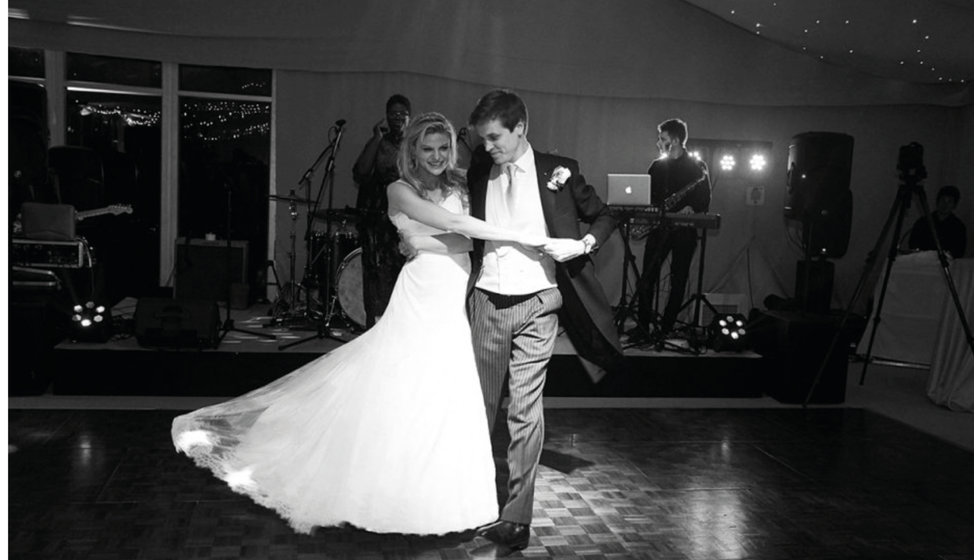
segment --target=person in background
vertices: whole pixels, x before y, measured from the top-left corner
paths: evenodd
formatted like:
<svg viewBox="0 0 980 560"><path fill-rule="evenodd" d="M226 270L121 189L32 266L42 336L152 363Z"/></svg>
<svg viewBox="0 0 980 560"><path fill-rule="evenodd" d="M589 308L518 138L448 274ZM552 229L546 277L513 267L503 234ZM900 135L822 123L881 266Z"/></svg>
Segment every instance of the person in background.
<svg viewBox="0 0 980 560"><path fill-rule="evenodd" d="M672 331L682 305L691 264L697 244L697 230L689 227L675 227L665 223L650 232L645 242L642 273L638 283L638 325L629 337L636 341L646 341L658 327L662 337ZM669 213L689 214L708 212L711 195L707 166L688 152L685 145L688 135L687 123L679 119L669 119L659 124L657 145L660 155L650 166L652 204ZM653 324L654 291L658 289L662 264L667 255L671 255L669 295L659 325Z"/></svg>
<svg viewBox="0 0 980 560"><path fill-rule="evenodd" d="M362 281L366 327L371 328L386 308L399 272L404 262L404 258L398 248L399 238L396 230L387 216L388 202L386 192L386 187L400 176L397 167L397 154L404 130L411 116L411 104L408 98L400 94L394 94L386 101L386 117L374 125L371 137L362 150L353 168L353 179L358 186L357 207L360 218L358 225L358 238L362 251Z"/></svg>
<svg viewBox="0 0 980 560"><path fill-rule="evenodd" d="M946 185L939 190L936 197L936 208L931 214L938 238L943 250L947 252L955 258L961 258L965 255L967 240L967 229L964 223L953 213L960 199L960 191L956 186ZM929 228L927 219L923 216L917 220L910 231L909 242L909 248L915 250L936 250L936 246Z"/></svg>

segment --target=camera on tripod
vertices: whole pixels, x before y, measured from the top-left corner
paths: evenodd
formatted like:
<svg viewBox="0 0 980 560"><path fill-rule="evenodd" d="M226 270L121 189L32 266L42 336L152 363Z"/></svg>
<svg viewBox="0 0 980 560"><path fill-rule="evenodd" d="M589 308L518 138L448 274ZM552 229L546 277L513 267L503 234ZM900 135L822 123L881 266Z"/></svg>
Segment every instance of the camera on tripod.
<svg viewBox="0 0 980 560"><path fill-rule="evenodd" d="M913 142L900 148L899 155L898 168L901 173L902 179L906 181L917 181L927 177L927 171L923 163L923 158L924 150L922 145L916 142Z"/></svg>

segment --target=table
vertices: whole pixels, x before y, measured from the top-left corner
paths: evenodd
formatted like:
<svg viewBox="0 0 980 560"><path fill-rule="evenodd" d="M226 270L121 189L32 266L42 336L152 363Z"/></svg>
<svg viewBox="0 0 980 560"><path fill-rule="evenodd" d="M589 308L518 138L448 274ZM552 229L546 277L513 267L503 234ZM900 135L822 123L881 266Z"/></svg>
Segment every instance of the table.
<svg viewBox="0 0 980 560"><path fill-rule="evenodd" d="M948 291L943 271L935 251L923 251L897 256L893 264L881 310L880 319L873 343L871 356L875 358L928 366L932 360L944 304ZM857 348L857 353L863 357L867 352L874 318L878 313L878 304L885 275L882 269L874 294L874 308ZM953 267L960 268L962 260L951 264L951 275ZM968 266L972 271L972 258Z"/></svg>
<svg viewBox="0 0 980 560"><path fill-rule="evenodd" d="M935 403L957 411L973 412L973 352L969 344L954 303L947 293L943 303L931 363L927 391L929 398ZM973 259L958 259L950 265L950 273L960 301L967 318L971 335L974 329L973 318Z"/></svg>

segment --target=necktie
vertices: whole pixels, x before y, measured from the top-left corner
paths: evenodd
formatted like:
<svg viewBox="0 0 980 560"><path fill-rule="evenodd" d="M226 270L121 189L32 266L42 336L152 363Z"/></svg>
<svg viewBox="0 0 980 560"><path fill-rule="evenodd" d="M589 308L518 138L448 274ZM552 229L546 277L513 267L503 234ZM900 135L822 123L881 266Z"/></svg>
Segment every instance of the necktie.
<svg viewBox="0 0 980 560"><path fill-rule="evenodd" d="M503 184L503 189L505 201L508 210L512 213L516 206L517 200L516 189L514 183L517 167L512 163L503 163L501 176Z"/></svg>

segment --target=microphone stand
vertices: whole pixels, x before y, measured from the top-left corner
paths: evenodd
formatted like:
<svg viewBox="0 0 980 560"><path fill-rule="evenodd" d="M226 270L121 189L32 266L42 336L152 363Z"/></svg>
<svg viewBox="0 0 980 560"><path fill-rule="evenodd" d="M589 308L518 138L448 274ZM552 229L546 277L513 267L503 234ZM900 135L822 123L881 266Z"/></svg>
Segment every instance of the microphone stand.
<svg viewBox="0 0 980 560"><path fill-rule="evenodd" d="M234 321L231 317L232 279L232 186L230 181L225 180L224 185L226 192L225 254L225 278L226 284L225 319L222 326L222 330L218 338L219 344L228 333L232 331L275 340L276 336L271 334L236 328ZM243 263L246 261L243 254Z"/></svg>
<svg viewBox="0 0 980 560"><path fill-rule="evenodd" d="M328 145L300 181L309 181L309 177L324 155L329 153L326 162L324 174L315 201L310 208L307 219L307 240L309 240L313 225L313 221L320 204L325 189L327 193L327 226L326 235L327 243L332 242L332 222L330 214L333 202L335 158L343 133L345 121L339 119L331 130L335 135ZM335 297L332 277L334 256L332 250L327 250L327 268L325 282L321 284L321 289L325 292L324 296L330 298L329 307L324 314L321 320L317 321L316 334L281 346L278 350L283 350L314 339L329 338L342 342L346 340L330 334L329 329L331 320L334 314ZM304 276L309 275L312 265L312 261L308 243L306 272ZM309 304L310 296L307 289L308 313L310 308Z"/></svg>

